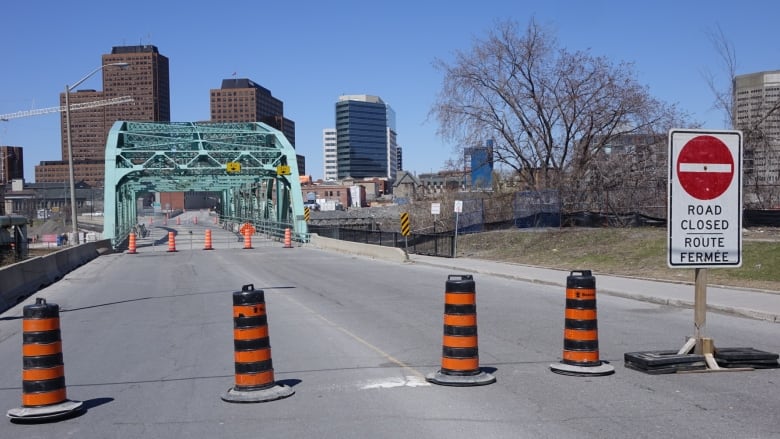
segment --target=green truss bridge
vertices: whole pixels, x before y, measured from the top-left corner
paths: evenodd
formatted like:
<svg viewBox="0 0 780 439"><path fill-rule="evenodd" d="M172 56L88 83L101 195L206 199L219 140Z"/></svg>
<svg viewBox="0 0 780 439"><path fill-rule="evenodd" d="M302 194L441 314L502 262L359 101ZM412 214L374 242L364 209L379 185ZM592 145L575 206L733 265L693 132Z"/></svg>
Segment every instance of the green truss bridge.
<svg viewBox="0 0 780 439"><path fill-rule="evenodd" d="M220 221L236 224L251 223L259 231L276 236L283 237L285 228L291 228L293 240L305 242L308 237L295 150L281 132L265 124L257 122L244 123L146 122L117 121L109 132L106 149L104 238L111 240L114 247L122 245L137 222L137 198L141 195L153 192L176 192L199 191L220 193Z"/></svg>

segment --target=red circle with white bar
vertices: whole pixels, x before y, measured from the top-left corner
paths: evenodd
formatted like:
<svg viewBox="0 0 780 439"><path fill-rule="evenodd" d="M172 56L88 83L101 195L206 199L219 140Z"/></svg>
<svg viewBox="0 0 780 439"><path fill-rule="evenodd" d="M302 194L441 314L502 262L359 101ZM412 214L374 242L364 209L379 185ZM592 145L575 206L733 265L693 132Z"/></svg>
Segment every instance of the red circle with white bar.
<svg viewBox="0 0 780 439"><path fill-rule="evenodd" d="M730 186L734 176L735 167L733 157L728 147L718 138L708 135L700 135L687 142L681 150L677 160L677 176L682 187L689 195L700 200L712 200L722 195Z"/></svg>

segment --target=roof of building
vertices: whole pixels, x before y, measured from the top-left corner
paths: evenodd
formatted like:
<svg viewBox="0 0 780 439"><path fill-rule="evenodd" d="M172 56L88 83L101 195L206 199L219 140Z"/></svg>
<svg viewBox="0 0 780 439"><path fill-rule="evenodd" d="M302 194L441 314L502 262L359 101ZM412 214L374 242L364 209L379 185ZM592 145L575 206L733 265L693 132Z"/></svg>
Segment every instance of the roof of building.
<svg viewBox="0 0 780 439"><path fill-rule="evenodd" d="M417 186L421 185L421 181L416 176L411 173L407 171L402 171L398 173L398 177L394 184L394 187L404 184L412 184Z"/></svg>
<svg viewBox="0 0 780 439"><path fill-rule="evenodd" d="M364 94L358 95L345 95L339 96L339 102L348 101L356 101L385 104L380 97L372 95L368 95Z"/></svg>
<svg viewBox="0 0 780 439"><path fill-rule="evenodd" d="M230 79L223 79L222 82L221 89L239 89L254 88L259 90L266 94L271 95L271 91L264 87L247 78L232 78Z"/></svg>
<svg viewBox="0 0 780 439"><path fill-rule="evenodd" d="M116 46L112 47L111 54L139 53L149 52L154 53L159 53L158 48L153 45L135 45L131 46Z"/></svg>

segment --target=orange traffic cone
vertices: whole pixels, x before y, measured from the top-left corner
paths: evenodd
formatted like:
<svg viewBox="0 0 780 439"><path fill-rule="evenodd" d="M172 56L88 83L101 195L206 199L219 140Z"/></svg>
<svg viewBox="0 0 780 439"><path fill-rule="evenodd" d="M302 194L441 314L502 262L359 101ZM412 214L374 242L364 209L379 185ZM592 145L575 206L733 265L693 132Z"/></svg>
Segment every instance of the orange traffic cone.
<svg viewBox="0 0 780 439"><path fill-rule="evenodd" d="M136 234L132 231L129 235L128 252L126 253L131 254L135 254L137 253L136 248Z"/></svg>
<svg viewBox="0 0 780 439"><path fill-rule="evenodd" d="M252 234L250 231L246 230L245 232L244 230L244 245L243 249L252 249Z"/></svg>
<svg viewBox="0 0 780 439"><path fill-rule="evenodd" d="M268 330L264 292L260 290L254 290L253 284L242 286L242 291L233 293L234 351L235 385L220 397L227 402L245 403L254 402L265 402L285 398L294 394L294 390L289 386L278 384L274 381L274 374Z"/></svg>
<svg viewBox="0 0 780 439"><path fill-rule="evenodd" d="M581 376L602 376L614 373L614 367L601 361L599 356L596 302L596 294L595 279L590 270L571 271L567 279L564 339L563 358L560 364L551 364L550 367L553 372L566 375Z"/></svg>
<svg viewBox="0 0 780 439"><path fill-rule="evenodd" d="M491 384L497 381L493 375L483 371L479 368L475 283L471 275L450 275L446 281L444 327L444 332L442 348L441 369L435 373L426 376L426 380L436 384L454 386L474 386Z"/></svg>
<svg viewBox="0 0 780 439"><path fill-rule="evenodd" d="M212 236L211 229L206 229L205 232L205 239L204 250L213 250L212 243Z"/></svg>
<svg viewBox="0 0 780 439"><path fill-rule="evenodd" d="M70 416L82 410L84 402L68 400L65 380L59 317L59 306L55 304L47 304L44 298L37 298L35 304L24 306L23 311L23 334L22 407L7 411L7 416L16 422L54 420Z"/></svg>
<svg viewBox="0 0 780 439"><path fill-rule="evenodd" d="M174 232L168 232L168 252L176 252L175 240L175 236Z"/></svg>
<svg viewBox="0 0 780 439"><path fill-rule="evenodd" d="M291 237L291 231L290 227L285 229L284 242L284 248L292 248Z"/></svg>

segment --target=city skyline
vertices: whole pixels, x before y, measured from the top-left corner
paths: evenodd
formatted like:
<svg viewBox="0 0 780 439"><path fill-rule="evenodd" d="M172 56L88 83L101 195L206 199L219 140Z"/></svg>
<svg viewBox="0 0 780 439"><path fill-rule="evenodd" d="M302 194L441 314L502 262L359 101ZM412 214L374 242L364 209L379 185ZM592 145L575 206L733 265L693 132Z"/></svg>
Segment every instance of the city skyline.
<svg viewBox="0 0 780 439"><path fill-rule="evenodd" d="M105 173L105 146L108 133L116 120L151 121L170 121L170 106L168 58L152 45L141 46L115 46L101 56L101 90L74 88L68 94L71 105L88 105L102 101L115 99L132 98L129 102L70 111L73 166L73 178L78 182L82 181L93 187L102 187ZM46 159L35 165L35 182L57 183L69 178L68 147L66 127L66 113L60 112L62 146L61 159ZM60 107L66 106L65 92L60 95Z"/></svg>
<svg viewBox="0 0 780 439"><path fill-rule="evenodd" d="M72 83L100 64L99 55L115 45L154 44L170 59L171 121L209 120L209 91L224 78L235 76L253 79L285 102L285 115L296 122L296 151L307 158L307 169L314 178L322 178L322 129L334 126L333 102L343 94L368 94L382 96L397 113L398 144L404 147L404 169L419 173L437 171L455 155L453 143L436 135L437 124L427 116L440 89L443 73L432 66L437 59L451 61L459 51L469 53L475 39L482 39L497 20L512 19L524 27L531 18L551 28L563 48L591 51L595 55L633 63L639 81L654 97L679 106L708 129L723 129L725 117L713 107L714 97L702 77L705 70L715 74L719 85L729 86L707 32L719 27L735 47L738 63L737 75L777 69L780 52L766 35L780 12L780 4L751 2L736 5L720 1L656 2L651 5L603 1L575 4L560 0L520 8L513 2L488 0L475 9L470 3L433 1L422 4L403 1L368 6L355 2L257 5L240 1L231 8L183 12L173 6L141 0L116 19L104 20L105 6L90 0L74 6L55 4L43 8L17 2L9 5L0 24L0 36L11 43L3 49L6 68L0 72L0 114L56 105L64 84ZM58 115L52 114L0 122L0 145L24 147L26 179L32 180L33 166L41 161L58 159L61 142ZM184 13L209 21L208 32L194 20L174 19ZM79 88L101 89L99 78L92 78ZM61 33L62 22L81 23ZM258 18L263 16L261 33L257 33ZM250 13L235 14L237 8Z"/></svg>

